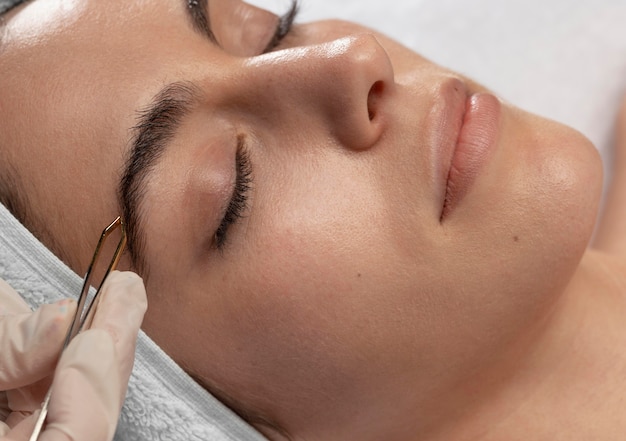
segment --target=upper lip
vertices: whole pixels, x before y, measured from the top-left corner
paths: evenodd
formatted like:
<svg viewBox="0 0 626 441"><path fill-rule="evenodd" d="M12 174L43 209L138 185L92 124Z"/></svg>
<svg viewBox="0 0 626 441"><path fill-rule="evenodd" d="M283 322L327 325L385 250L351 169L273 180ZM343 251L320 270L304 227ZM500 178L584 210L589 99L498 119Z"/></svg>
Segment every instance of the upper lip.
<svg viewBox="0 0 626 441"><path fill-rule="evenodd" d="M432 136L433 141L431 145L432 151L436 194L442 211L444 206L450 169L460 132L462 127L466 109L466 104L469 94L467 87L463 81L454 76L443 81L440 86L435 100L432 125Z"/></svg>

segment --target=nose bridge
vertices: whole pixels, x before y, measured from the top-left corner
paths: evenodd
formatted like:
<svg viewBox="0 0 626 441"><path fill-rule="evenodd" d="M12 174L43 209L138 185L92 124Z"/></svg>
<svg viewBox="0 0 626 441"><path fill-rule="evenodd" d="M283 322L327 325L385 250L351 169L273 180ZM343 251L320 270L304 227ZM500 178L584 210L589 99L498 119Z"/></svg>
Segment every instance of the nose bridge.
<svg viewBox="0 0 626 441"><path fill-rule="evenodd" d="M394 85L394 75L392 65L385 51L372 34L362 34L343 38L322 44L285 50L251 60L246 67L257 92L261 94L260 101L264 103L265 111L271 109L279 113L278 117L310 122L312 117L318 119L341 144L351 149L365 149L376 143L382 129L382 119L379 112L385 97Z"/></svg>

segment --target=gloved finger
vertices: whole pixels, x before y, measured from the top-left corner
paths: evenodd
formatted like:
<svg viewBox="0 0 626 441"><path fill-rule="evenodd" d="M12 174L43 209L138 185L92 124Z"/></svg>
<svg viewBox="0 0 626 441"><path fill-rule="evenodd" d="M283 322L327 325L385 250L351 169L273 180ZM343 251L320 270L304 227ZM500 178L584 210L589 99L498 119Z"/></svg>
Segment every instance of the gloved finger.
<svg viewBox="0 0 626 441"><path fill-rule="evenodd" d="M52 377L48 375L46 378L28 386L7 391L8 403L7 409L10 410L10 415L4 420L11 428L40 408L44 398L51 385Z"/></svg>
<svg viewBox="0 0 626 441"><path fill-rule="evenodd" d="M36 312L0 317L0 382L0 390L7 390L22 387L36 382L52 372L62 347L64 339L76 309L76 301L67 299L48 305L43 305Z"/></svg>
<svg viewBox="0 0 626 441"><path fill-rule="evenodd" d="M6 392L2 391L1 393L0 391L0 422L2 422L6 420L11 411L8 405L8 397L6 396ZM2 433L1 431L0 434Z"/></svg>
<svg viewBox="0 0 626 441"><path fill-rule="evenodd" d="M18 293L10 286L4 280L0 279L0 316L31 312L30 308Z"/></svg>
<svg viewBox="0 0 626 441"><path fill-rule="evenodd" d="M5 441L7 439L3 437L9 432L10 428L4 423L0 420L0 439L1 441Z"/></svg>
<svg viewBox="0 0 626 441"><path fill-rule="evenodd" d="M147 306L146 294L142 279L133 272L121 272L115 271L110 274L103 286L99 304L90 329L99 329L107 331L111 336L115 345L115 351L118 356L120 374L124 380L120 385L120 395L123 399L134 360L136 340Z"/></svg>
<svg viewBox="0 0 626 441"><path fill-rule="evenodd" d="M103 288L91 329L83 332L75 337L61 357L53 381L47 427L40 440L50 441L62 433L73 440L89 439L110 441L114 434L133 364L136 339L147 305L145 290L142 281L136 274L128 272L113 272L108 278Z"/></svg>
<svg viewBox="0 0 626 441"><path fill-rule="evenodd" d="M0 440L1 441L25 441L29 440L34 428L39 412L36 412L23 419L17 424L14 425L10 424L5 424L4 427L5 433L2 433L2 428L0 428L0 435L4 435Z"/></svg>
<svg viewBox="0 0 626 441"><path fill-rule="evenodd" d="M52 386L46 429L40 436L40 441L65 440L64 436L72 440L109 441L113 438L123 398L120 394L120 383L129 381L120 377L119 361L111 334L99 329L93 329L77 335L63 353L56 370Z"/></svg>

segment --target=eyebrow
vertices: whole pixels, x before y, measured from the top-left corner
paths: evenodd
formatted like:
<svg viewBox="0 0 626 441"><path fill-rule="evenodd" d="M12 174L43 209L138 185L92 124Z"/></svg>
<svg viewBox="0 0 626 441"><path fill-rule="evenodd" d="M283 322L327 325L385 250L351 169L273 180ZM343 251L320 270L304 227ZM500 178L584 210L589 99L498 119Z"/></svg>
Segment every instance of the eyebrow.
<svg viewBox="0 0 626 441"><path fill-rule="evenodd" d="M141 207L145 196L147 180L178 129L184 116L188 114L200 98L202 92L191 82L175 82L167 85L156 94L151 103L146 109L139 111L138 123L131 129L133 133L131 145L118 186L118 197L126 227L128 240L127 247L134 268L147 278L149 269L145 257L145 237Z"/></svg>
<svg viewBox="0 0 626 441"><path fill-rule="evenodd" d="M141 207L145 194L145 185L148 177L153 170L179 126L183 117L188 113L201 94L196 86L189 82L175 82L165 86L155 95L147 109L139 110L139 122L131 129L133 133L131 145L118 187L118 197L128 237L127 249L134 267L146 279L149 270L145 256L145 235L142 223ZM213 44L220 47L211 28L208 11L208 0L182 0L188 18L193 29L205 37Z"/></svg>

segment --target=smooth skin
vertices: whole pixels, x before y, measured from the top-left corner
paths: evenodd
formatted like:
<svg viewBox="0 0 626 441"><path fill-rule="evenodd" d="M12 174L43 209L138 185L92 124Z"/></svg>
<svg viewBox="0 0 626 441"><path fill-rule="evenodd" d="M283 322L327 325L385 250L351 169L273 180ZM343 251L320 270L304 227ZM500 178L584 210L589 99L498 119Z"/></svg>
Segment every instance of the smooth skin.
<svg viewBox="0 0 626 441"><path fill-rule="evenodd" d="M210 20L221 49L191 27L183 2L160 0L124 2L37 0L11 15L5 28L0 77L0 129L3 135L0 168L28 198L29 227L76 271L83 270L101 226L120 212L116 189L139 112L165 84L177 81L191 82L202 97L185 117L146 183L141 212L145 243L143 275L151 305L142 328L196 379L252 418L251 422L271 439L322 440L527 440L618 439L626 430L623 408L626 345L623 254L603 244L597 251L586 250L596 218L602 182L600 160L594 147L578 132L502 103L496 148L463 199L442 219L446 182L439 177L439 110L444 95L477 93L486 89L423 58L386 37L353 23L330 21L299 25L272 53L260 54L271 38L278 17L237 0L210 1ZM244 216L229 228L224 246L217 250L214 238L236 183L238 139L245 139L252 181ZM619 225L624 211L608 217L607 224ZM606 226L607 244L615 240L614 228ZM74 230L65 229L66 219L74 220Z"/></svg>

